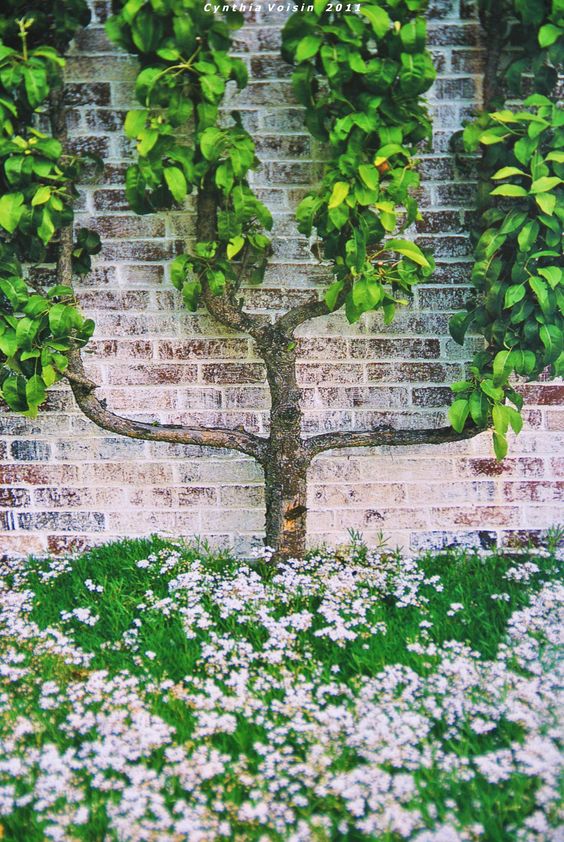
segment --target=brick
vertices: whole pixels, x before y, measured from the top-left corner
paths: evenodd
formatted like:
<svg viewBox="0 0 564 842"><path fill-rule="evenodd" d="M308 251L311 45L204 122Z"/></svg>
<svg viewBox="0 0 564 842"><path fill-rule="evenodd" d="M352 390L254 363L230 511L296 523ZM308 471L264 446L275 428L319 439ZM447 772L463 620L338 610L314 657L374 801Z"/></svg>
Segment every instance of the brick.
<svg viewBox="0 0 564 842"><path fill-rule="evenodd" d="M554 482L533 480L535 481L507 482L503 484L503 496L506 501L519 503L528 502L562 502L564 499L564 482Z"/></svg>
<svg viewBox="0 0 564 842"><path fill-rule="evenodd" d="M496 544L497 534L494 530L462 531L458 530L455 532L434 530L427 532L420 532L412 535L411 542L411 548L416 551L421 551L435 549L443 549L451 547L467 547L488 549Z"/></svg>
<svg viewBox="0 0 564 842"><path fill-rule="evenodd" d="M180 508L189 508L197 506L207 506L217 504L217 492L215 488L195 487L188 487L179 490L178 495L178 500Z"/></svg>
<svg viewBox="0 0 564 842"><path fill-rule="evenodd" d="M0 488L0 508L20 508L29 506L31 501L29 492L26 489L14 487L16 488Z"/></svg>
<svg viewBox="0 0 564 842"><path fill-rule="evenodd" d="M13 441L10 447L12 458L17 461L29 461L33 462L40 461L49 461L51 454L51 449L50 445L42 441L24 440Z"/></svg>
<svg viewBox="0 0 564 842"><path fill-rule="evenodd" d="M163 237L165 233L165 220L157 216L147 216L139 217L111 215L113 216L100 216L89 218L83 221L84 226L99 233L102 238L120 239L125 238L130 239Z"/></svg>
<svg viewBox="0 0 564 842"><path fill-rule="evenodd" d="M18 464L12 465L5 464L0 466L0 485L9 485L25 483L31 485L47 485L53 483L64 485L70 484L76 482L78 478L78 470L77 466L39 465Z"/></svg>
<svg viewBox="0 0 564 842"><path fill-rule="evenodd" d="M124 189L118 188L114 189L95 190L93 196L94 206L96 210L103 211L122 211L129 210L129 204L126 198Z"/></svg>
<svg viewBox="0 0 564 842"><path fill-rule="evenodd" d="M249 339L199 339L195 340L175 341L162 341L157 344L157 354L159 359L189 360L194 359L221 358L243 358L249 356Z"/></svg>
<svg viewBox="0 0 564 842"><path fill-rule="evenodd" d="M33 496L36 506L44 506L48 508L86 508L94 505L95 499L95 495L92 489L86 488L68 488L47 487L34 490Z"/></svg>
<svg viewBox="0 0 564 842"><path fill-rule="evenodd" d="M494 525L499 526L517 526L519 522L519 509L511 506L462 506L458 507L432 507L431 512L431 517L434 525L439 528L474 527L490 527Z"/></svg>
<svg viewBox="0 0 564 842"><path fill-rule="evenodd" d="M65 101L67 105L107 106L110 102L110 85L106 82L100 83L69 83L65 85Z"/></svg>
<svg viewBox="0 0 564 842"><path fill-rule="evenodd" d="M519 390L527 404L547 405L550 406L554 405L561 406L564 402L564 385L557 385L540 384L536 385L527 385L519 388Z"/></svg>
<svg viewBox="0 0 564 842"><path fill-rule="evenodd" d="M214 363L201 365L201 375L202 381L206 383L229 384L238 384L262 382L265 378L265 371L263 366L259 364L249 363Z"/></svg>
<svg viewBox="0 0 564 842"><path fill-rule="evenodd" d="M105 527L105 518L102 512L58 512L42 511L44 512L20 513L18 520L20 529L30 531L35 530L48 531L75 532L85 531L96 532L102 532Z"/></svg>
<svg viewBox="0 0 564 842"><path fill-rule="evenodd" d="M404 383L433 382L437 383L452 382L462 378L462 367L457 364L450 364L431 362L411 362L407 363L370 363L367 367L367 376L369 381L380 382L399 382Z"/></svg>
<svg viewBox="0 0 564 842"><path fill-rule="evenodd" d="M396 340L374 338L353 338L351 342L351 357L374 361L384 358L419 358L438 357L440 353L440 344L438 339L431 339L403 338Z"/></svg>
<svg viewBox="0 0 564 842"><path fill-rule="evenodd" d="M76 554L81 553L92 547L100 539L90 535L54 535L52 534L47 536L47 551L55 555L64 554Z"/></svg>

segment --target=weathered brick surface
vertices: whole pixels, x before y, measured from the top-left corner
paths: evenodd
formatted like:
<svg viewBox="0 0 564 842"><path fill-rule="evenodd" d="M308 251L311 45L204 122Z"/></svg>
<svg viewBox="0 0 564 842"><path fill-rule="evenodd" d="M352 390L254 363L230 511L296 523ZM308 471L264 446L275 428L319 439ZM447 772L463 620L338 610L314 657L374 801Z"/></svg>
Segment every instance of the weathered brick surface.
<svg viewBox="0 0 564 842"><path fill-rule="evenodd" d="M99 183L83 186L78 223L97 229L105 247L79 291L84 308L95 320L98 328L85 361L110 409L139 418L170 423L243 426L262 434L267 433L269 398L262 365L249 338L233 335L204 312L192 315L183 310L169 279L168 261L193 236L194 208L190 201L185 212L139 218L129 212L122 184L130 148L120 132L125 111L133 101L134 62L109 44L101 27L110 3L95 0L93 24L77 38L68 67L69 127L75 149L104 155L106 161ZM474 217L475 163L470 156L456 161L449 150L450 137L479 102L485 50L473 3L468 0L432 0L429 12L430 43L440 76L429 96L435 124L434 147L421 156L423 220L413 235L437 256L437 269L429 284L417 289L412 306L401 311L392 325L384 326L379 315L370 314L352 328L340 312L300 328L298 377L303 391L305 433L394 425L415 428L444 423L450 395L448 384L460 377L474 341L463 351L448 337L449 313L463 304L468 287L470 256L468 226ZM119 439L96 428L79 413L66 387L59 386L50 392L46 411L34 422L0 411L0 553L75 552L97 542L134 534L199 535L243 551L262 533L264 498L262 468L240 454ZM309 542L342 542L350 529L358 529L373 543L383 532L391 544L416 549L452 543L488 545L495 541L535 540L538 532L562 520L562 386L544 383L525 386L526 426L503 465L494 460L488 435L448 446L339 451L316 458L309 472ZM256 189L275 215L274 255L263 287L246 291L247 307L266 319L311 296L311 289L328 279L293 222L294 207L318 176L325 151L303 131L302 110L292 97L288 68L279 58L279 37L286 14L270 13L249 14L245 28L236 34L236 46L250 68L252 83L240 94L231 93L225 111L237 106L256 141L262 168L252 176Z"/></svg>

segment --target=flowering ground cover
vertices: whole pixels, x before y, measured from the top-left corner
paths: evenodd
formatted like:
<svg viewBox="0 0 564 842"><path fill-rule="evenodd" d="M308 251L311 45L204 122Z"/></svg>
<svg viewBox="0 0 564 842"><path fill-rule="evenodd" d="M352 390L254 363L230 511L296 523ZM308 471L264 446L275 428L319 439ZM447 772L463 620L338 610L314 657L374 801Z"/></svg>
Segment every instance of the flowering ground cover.
<svg viewBox="0 0 564 842"><path fill-rule="evenodd" d="M357 540L344 552L323 552L275 569L264 555L251 563L157 540L108 545L76 560L38 560L4 563L0 604L1 689L0 790L0 837L21 842L64 840L148 842L221 840L303 842L307 840L454 842L466 840L560 841L557 782L562 763L558 743L558 647L564 601L557 551L441 552L413 559L368 550Z"/></svg>

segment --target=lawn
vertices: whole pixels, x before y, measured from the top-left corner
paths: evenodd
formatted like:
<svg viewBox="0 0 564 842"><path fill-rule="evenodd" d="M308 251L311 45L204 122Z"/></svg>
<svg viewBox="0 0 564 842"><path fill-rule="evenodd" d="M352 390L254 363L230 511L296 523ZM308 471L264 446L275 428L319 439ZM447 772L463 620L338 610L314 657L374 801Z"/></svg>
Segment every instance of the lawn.
<svg viewBox="0 0 564 842"><path fill-rule="evenodd" d="M436 842L497 841L545 842L563 840L558 829L559 723L558 644L564 598L554 534L545 550L447 551L409 558L394 552L370 551L358 540L340 552L323 551L276 569L264 554L251 562L158 539L110 544L73 560L36 560L4 563L0 585L1 708L0 743L0 838L17 842L64 840L144 842L230 840L237 842L360 840Z"/></svg>

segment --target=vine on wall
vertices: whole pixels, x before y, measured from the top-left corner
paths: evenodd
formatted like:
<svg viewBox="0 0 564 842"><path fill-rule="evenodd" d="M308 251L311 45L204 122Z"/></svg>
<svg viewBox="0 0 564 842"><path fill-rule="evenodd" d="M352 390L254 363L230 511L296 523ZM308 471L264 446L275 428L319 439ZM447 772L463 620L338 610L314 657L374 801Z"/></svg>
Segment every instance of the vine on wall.
<svg viewBox="0 0 564 842"><path fill-rule="evenodd" d="M214 295L237 290L245 273L256 283L262 281L270 248L270 241L263 231L272 227L271 213L257 198L248 183L248 172L258 165L253 139L242 126L240 114L233 110L228 117L219 111L228 81L234 80L240 89L247 84L247 70L243 61L230 55L231 32L243 24L243 15L236 11L227 12L224 20L205 10L200 0L179 3L174 0L128 0L119 13L107 22L107 31L112 40L139 58L141 69L135 84L136 96L143 108L127 113L124 130L136 143L138 159L126 172L126 192L131 208L142 214L181 205L193 189L207 192L216 213L214 238L196 243L192 253L178 256L172 263L171 276L189 309L196 310L204 282ZM181 143L177 135L184 130L189 136Z"/></svg>
<svg viewBox="0 0 564 842"><path fill-rule="evenodd" d="M72 223L72 206L77 194L74 185L85 163L64 151L61 142L38 127L48 108L50 97L59 95L62 83L61 71L65 61L54 44L65 48L77 25L87 23L90 15L84 2L30 8L29 3L11 3L0 23L0 162L0 381L2 396L11 409L34 417L46 397L46 389L66 375L69 349L84 346L93 332L94 322L83 318L76 305L72 289L49 278L45 283L23 274L21 262L39 264L50 260L59 229ZM90 270L90 256L101 248L97 235L82 228L73 249L73 267L79 274ZM28 15L17 20L12 17L21 7ZM40 38L50 36L51 44L43 46Z"/></svg>
<svg viewBox="0 0 564 842"><path fill-rule="evenodd" d="M482 149L479 198L482 213L476 232L475 261L471 279L474 289L465 312L454 315L449 326L453 338L462 345L469 329L485 338L487 347L475 354L469 371L469 379L453 385L456 397L450 411L450 421L459 432L470 422L482 428L493 424L493 447L499 460L507 454L507 430L521 431L523 399L514 387L514 374L533 381L545 371L552 377L564 374L564 291L561 262L564 209L562 191L564 172L564 112L543 93L537 92L525 99L522 110L499 109L485 113L463 131L467 151ZM564 7L561 2L515 0L505 6L507 17L500 20L497 4L482 0L481 13L493 52L509 45L515 48L507 62L500 56L500 68L491 68L497 78L485 80L490 99L486 106L504 99L504 83L509 91L518 92L525 85L543 92L553 89L564 51Z"/></svg>
<svg viewBox="0 0 564 842"><path fill-rule="evenodd" d="M293 75L294 90L300 102L306 107L305 122L312 135L325 143L330 154L320 187L307 195L296 210L300 231L309 236L315 227L321 256L331 262L336 279L327 291L325 300L331 310L345 304L348 321L355 322L364 312L382 308L386 323L392 321L396 305L405 303L413 285L430 276L434 265L431 255L425 254L411 241L390 236L402 232L421 216L413 193L420 181L413 155L431 136L431 126L422 94L433 84L436 73L426 46L425 0L396 0L362 4L359 15L326 11L326 2L317 1L312 12L293 14L283 30L282 55L297 67Z"/></svg>

